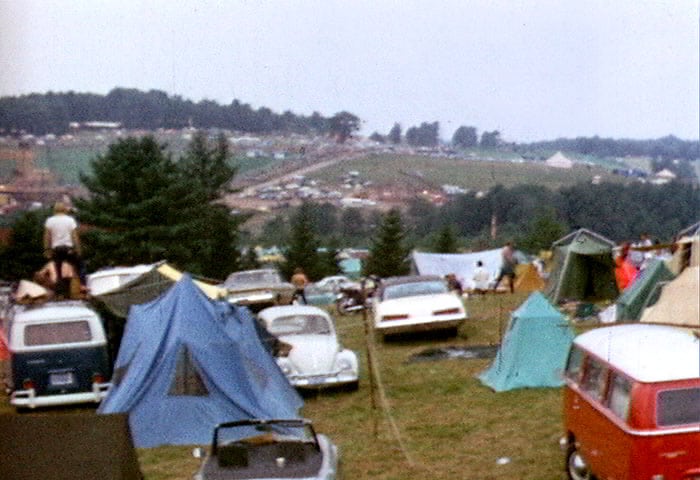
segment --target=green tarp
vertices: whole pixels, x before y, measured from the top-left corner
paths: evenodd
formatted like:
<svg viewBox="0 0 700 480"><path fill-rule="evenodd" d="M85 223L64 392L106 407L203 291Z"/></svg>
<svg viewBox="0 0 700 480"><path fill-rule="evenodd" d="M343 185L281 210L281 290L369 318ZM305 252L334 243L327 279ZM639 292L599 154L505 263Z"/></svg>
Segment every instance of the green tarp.
<svg viewBox="0 0 700 480"><path fill-rule="evenodd" d="M533 292L519 308L512 313L509 325L495 359L489 368L479 375L479 379L487 386L498 392L519 388L536 387L557 387L563 384L562 376L569 350L575 334L564 316L539 292Z"/></svg>
<svg viewBox="0 0 700 480"><path fill-rule="evenodd" d="M554 304L566 301L589 301L612 300L618 297L619 293L616 283L613 254L614 242L586 229L580 229L559 240L552 245L553 255L553 266L544 292Z"/></svg>
<svg viewBox="0 0 700 480"><path fill-rule="evenodd" d="M661 288L656 287L661 283L668 282L674 278L673 274L662 259L652 259L636 279L618 298L616 302L616 321L621 322L638 321L641 316L643 309L654 304L658 298L661 292Z"/></svg>

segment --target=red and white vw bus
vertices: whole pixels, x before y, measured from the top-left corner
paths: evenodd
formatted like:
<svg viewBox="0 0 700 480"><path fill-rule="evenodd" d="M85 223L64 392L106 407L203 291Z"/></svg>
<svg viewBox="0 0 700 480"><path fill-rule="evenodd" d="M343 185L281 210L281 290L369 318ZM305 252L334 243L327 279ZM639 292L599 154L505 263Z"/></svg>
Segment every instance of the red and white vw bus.
<svg viewBox="0 0 700 480"><path fill-rule="evenodd" d="M640 324L627 324L594 329L576 337L571 348L565 373L564 404L564 420L565 434L561 442L566 454L566 469L569 479L577 480L700 480L700 339L696 331L671 326Z"/></svg>

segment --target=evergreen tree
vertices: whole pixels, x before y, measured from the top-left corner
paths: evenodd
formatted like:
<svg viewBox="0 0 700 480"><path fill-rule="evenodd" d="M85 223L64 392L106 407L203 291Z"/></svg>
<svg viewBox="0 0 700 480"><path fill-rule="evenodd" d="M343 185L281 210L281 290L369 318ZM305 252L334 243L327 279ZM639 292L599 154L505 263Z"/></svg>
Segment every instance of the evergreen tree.
<svg viewBox="0 0 700 480"><path fill-rule="evenodd" d="M312 217L312 210L313 206L308 202L303 202L292 219L290 237L287 249L285 253L285 261L280 268L282 274L290 279L294 270L299 267L302 268L310 280L317 280L323 277L323 270L321 266L321 260L319 252L319 243Z"/></svg>
<svg viewBox="0 0 700 480"><path fill-rule="evenodd" d="M408 256L411 249L404 245L406 235L403 226L400 212L397 208L393 208L382 217L382 222L369 250L369 255L363 269L365 275L376 275L380 277L387 277L408 274L409 270Z"/></svg>
<svg viewBox="0 0 700 480"><path fill-rule="evenodd" d="M438 232L434 247L434 252L439 253L456 253L458 250L458 242L453 227L450 225L444 225Z"/></svg>
<svg viewBox="0 0 700 480"><path fill-rule="evenodd" d="M401 143L402 135L402 131L401 127L399 123L395 123L388 135L388 139L392 144L397 145Z"/></svg>
<svg viewBox="0 0 700 480"><path fill-rule="evenodd" d="M236 245L238 224L224 206L210 202L214 185L205 188L200 181L192 181L193 178L203 178L191 162L185 161L186 168L179 167L151 135L138 139L132 137L120 140L110 146L106 154L98 156L91 162L92 174L80 176L83 183L90 192L89 198L76 200L81 222L92 227L84 236L84 255L94 268L110 265L130 265L165 260L190 273L222 278L236 267L239 255Z"/></svg>
<svg viewBox="0 0 700 480"><path fill-rule="evenodd" d="M222 133L217 139L216 145L212 148L208 145L206 133L198 130L194 135L185 153L178 163L178 167L182 170L186 178L193 182L206 193L210 201L218 200L223 194L230 193L229 183L236 173L236 168L229 164L230 153L226 137Z"/></svg>
<svg viewBox="0 0 700 480"><path fill-rule="evenodd" d="M547 250L551 248L552 243L561 238L567 233L568 229L564 224L557 220L555 211L551 208L548 208L543 211L531 221L525 233L516 243L520 249L533 253L537 253L542 250Z"/></svg>
<svg viewBox="0 0 700 480"><path fill-rule="evenodd" d="M31 279L34 273L42 268L47 261L43 256L43 224L48 215L46 211L25 211L16 218L12 226L12 231L8 245L0 249L0 264L2 264L2 280L13 281L24 279Z"/></svg>

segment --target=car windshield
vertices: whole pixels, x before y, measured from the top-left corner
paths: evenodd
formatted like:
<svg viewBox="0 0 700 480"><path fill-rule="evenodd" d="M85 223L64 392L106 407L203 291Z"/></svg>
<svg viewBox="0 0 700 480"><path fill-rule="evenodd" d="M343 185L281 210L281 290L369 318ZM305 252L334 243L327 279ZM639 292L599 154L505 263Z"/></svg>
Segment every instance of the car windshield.
<svg viewBox="0 0 700 480"><path fill-rule="evenodd" d="M326 335L331 333L330 326L327 319L320 315L289 315L276 318L272 321L269 331L275 335L289 335L312 334L324 334Z"/></svg>
<svg viewBox="0 0 700 480"><path fill-rule="evenodd" d="M72 321L68 322L27 325L24 330L24 342L26 346L52 345L59 344L68 343L89 342L92 338L89 323L84 321Z"/></svg>
<svg viewBox="0 0 700 480"><path fill-rule="evenodd" d="M432 281L426 281L410 282L393 285L389 285L385 287L383 295L384 300L415 296L436 294L449 292L444 282L437 280Z"/></svg>
<svg viewBox="0 0 700 480"><path fill-rule="evenodd" d="M288 438L293 438L302 441L314 441L314 436L313 431L309 426L297 421L286 421L282 420L254 426L248 425L233 427L227 427L219 428L217 435L217 442L219 446L227 445L235 441L247 441L260 443L266 440L271 441L277 441Z"/></svg>
<svg viewBox="0 0 700 480"><path fill-rule="evenodd" d="M226 286L244 286L252 284L260 285L261 284L275 284L280 283L280 278L276 271L251 271L249 272L237 272L230 275L226 282Z"/></svg>

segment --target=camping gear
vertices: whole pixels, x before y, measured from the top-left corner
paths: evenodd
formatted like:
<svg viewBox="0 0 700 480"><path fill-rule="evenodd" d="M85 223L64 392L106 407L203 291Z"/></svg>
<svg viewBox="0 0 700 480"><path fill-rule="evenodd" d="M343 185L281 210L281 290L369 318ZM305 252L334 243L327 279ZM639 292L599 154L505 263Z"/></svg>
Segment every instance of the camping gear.
<svg viewBox="0 0 700 480"><path fill-rule="evenodd" d="M142 476L129 429L127 416L123 414L105 415L87 415L83 413L63 413L51 415L40 415L28 414L20 415L8 414L0 415L0 459L0 478L8 480L63 480L86 479L115 480L142 480Z"/></svg>
<svg viewBox="0 0 700 480"><path fill-rule="evenodd" d="M185 275L162 295L151 302L131 307L115 368L112 388L97 413L128 413L135 444L139 447L151 447L164 444L181 445L208 443L214 425L224 422L256 418L296 418L303 402L262 344L256 331L255 320L247 309L236 307L224 301L212 301L197 287L189 275Z"/></svg>
<svg viewBox="0 0 700 480"><path fill-rule="evenodd" d="M145 270L137 271L141 274L119 287L109 290L93 297L103 303L110 313L120 318L126 318L132 305L144 303L154 299L168 289L176 282L181 279L183 274L165 262L160 262ZM217 299L225 297L225 290L197 279L193 282L210 298ZM115 275L120 275L122 268L115 269Z"/></svg>
<svg viewBox="0 0 700 480"><path fill-rule="evenodd" d="M658 258L653 258L649 262L646 268L641 271L635 282L620 295L616 302L616 322L635 321L639 320L644 307L655 303L658 298L659 290L655 287L661 282L667 282L674 278L673 273L669 270L664 261Z"/></svg>
<svg viewBox="0 0 700 480"><path fill-rule="evenodd" d="M485 384L497 392L526 387L557 387L563 384L561 373L565 366L567 355L575 334L564 316L550 304L546 297L540 292L533 292L519 308L513 312L502 342L494 360L488 369L479 374L478 378Z"/></svg>
<svg viewBox="0 0 700 480"><path fill-rule="evenodd" d="M586 229L579 229L556 241L552 244L553 256L553 267L544 291L548 298L555 304L565 301L591 301L612 300L618 297L619 293L616 283L613 256L614 243L602 236Z"/></svg>
<svg viewBox="0 0 700 480"><path fill-rule="evenodd" d="M678 277L663 286L659 299L654 305L645 309L641 315L640 322L645 323L657 323L696 327L700 327L700 297L698 280L700 275L700 266L687 267Z"/></svg>

